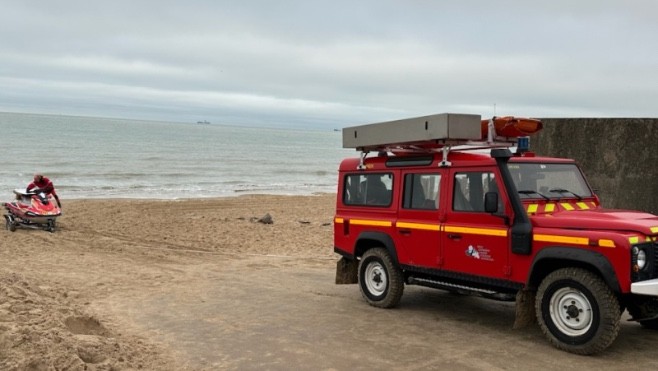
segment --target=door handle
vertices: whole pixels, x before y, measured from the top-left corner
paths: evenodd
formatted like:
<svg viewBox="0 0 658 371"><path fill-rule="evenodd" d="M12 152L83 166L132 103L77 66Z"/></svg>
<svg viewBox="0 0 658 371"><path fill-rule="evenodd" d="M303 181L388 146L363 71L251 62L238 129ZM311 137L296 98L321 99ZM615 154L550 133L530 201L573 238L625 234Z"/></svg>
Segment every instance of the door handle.
<svg viewBox="0 0 658 371"><path fill-rule="evenodd" d="M448 233L447 238L454 240L460 240L462 236L459 234L449 234Z"/></svg>
<svg viewBox="0 0 658 371"><path fill-rule="evenodd" d="M407 229L400 229L399 232L400 234L405 235L409 235L411 234L411 230Z"/></svg>

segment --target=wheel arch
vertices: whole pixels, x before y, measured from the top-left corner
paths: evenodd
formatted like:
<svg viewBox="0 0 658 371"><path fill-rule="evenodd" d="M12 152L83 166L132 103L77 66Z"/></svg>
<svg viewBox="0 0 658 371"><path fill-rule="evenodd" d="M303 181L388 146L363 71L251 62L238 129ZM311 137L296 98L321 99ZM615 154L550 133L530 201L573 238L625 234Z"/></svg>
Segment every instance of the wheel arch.
<svg viewBox="0 0 658 371"><path fill-rule="evenodd" d="M360 233L355 243L354 256L356 257L360 257L368 250L375 247L384 247L388 252L396 265L399 265L397 253L393 239L386 233L374 231L365 231Z"/></svg>
<svg viewBox="0 0 658 371"><path fill-rule="evenodd" d="M581 249L558 246L545 248L538 252L533 260L527 282L527 287L537 288L545 276L558 269L569 267L576 267L588 270L600 276L615 294L621 294L621 288L614 269L612 265L606 257L599 252Z"/></svg>

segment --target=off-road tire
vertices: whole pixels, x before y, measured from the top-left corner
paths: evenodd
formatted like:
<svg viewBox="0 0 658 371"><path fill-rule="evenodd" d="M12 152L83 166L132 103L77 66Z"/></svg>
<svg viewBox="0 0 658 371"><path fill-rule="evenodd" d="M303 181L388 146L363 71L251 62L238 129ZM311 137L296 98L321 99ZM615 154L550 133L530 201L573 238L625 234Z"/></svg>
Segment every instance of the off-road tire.
<svg viewBox="0 0 658 371"><path fill-rule="evenodd" d="M590 355L606 349L617 337L620 327L620 307L618 299L602 279L593 273L581 268L564 268L555 271L546 276L539 286L536 297L535 305L537 320L544 334L553 345L559 349L582 355Z"/></svg>
<svg viewBox="0 0 658 371"><path fill-rule="evenodd" d="M358 271L358 280L362 295L370 305L381 308L392 308L399 304L404 288L404 282L402 272L396 265L387 250L383 248L374 248L367 251L360 260Z"/></svg>

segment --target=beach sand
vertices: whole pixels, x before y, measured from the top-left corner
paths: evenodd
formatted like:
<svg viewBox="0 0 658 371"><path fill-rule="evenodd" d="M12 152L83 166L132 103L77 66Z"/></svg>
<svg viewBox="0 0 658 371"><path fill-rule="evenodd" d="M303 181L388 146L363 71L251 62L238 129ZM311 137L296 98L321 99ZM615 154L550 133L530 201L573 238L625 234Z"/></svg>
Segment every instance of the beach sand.
<svg viewBox="0 0 658 371"><path fill-rule="evenodd" d="M332 226L334 195L303 197L250 195L232 198L175 201L129 200L86 200L64 201L64 214L58 221L58 230L52 234L44 231L20 229L13 233L5 230L0 233L0 370L38 370L71 368L104 369L142 368L149 369L178 369L170 351L153 341L124 332L104 308L93 308L95 303L117 295L123 300L142 297L184 278L185 274L169 267L178 265L185 266L210 259L234 259L255 255L271 255L327 258L333 260ZM274 224L268 225L253 221L269 213ZM203 286L202 281L191 286Z"/></svg>
<svg viewBox="0 0 658 371"><path fill-rule="evenodd" d="M362 300L357 285L334 285L335 261L332 238L335 195L301 196L246 195L232 198L171 201L141 200L64 200L64 214L55 233L35 230L0 231L0 370L141 370L290 369L494 369L607 369L656 367L654 356L658 343L658 332L644 331L637 324L623 322L619 339L603 354L596 357L579 357L551 348L536 326L523 330L513 330L514 303L498 302L408 286L399 308L387 311L370 307ZM274 224L264 224L254 221L269 213Z"/></svg>

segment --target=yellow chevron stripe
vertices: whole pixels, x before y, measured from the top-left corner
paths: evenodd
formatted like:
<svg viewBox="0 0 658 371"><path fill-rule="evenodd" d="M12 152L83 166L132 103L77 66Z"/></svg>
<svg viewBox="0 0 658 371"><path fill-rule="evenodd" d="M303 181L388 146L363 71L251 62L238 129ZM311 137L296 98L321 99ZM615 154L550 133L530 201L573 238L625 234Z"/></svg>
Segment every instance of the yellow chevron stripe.
<svg viewBox="0 0 658 371"><path fill-rule="evenodd" d="M600 239L598 243L600 247L610 247L614 248L615 246L614 241L606 239Z"/></svg>
<svg viewBox="0 0 658 371"><path fill-rule="evenodd" d="M639 237L635 236L636 237L630 237L629 239L629 243L634 244L640 243L639 242Z"/></svg>
<svg viewBox="0 0 658 371"><path fill-rule="evenodd" d="M334 221L336 224L340 224L344 223L344 219L343 218L339 218L337 216L334 220Z"/></svg>
<svg viewBox="0 0 658 371"><path fill-rule="evenodd" d="M450 232L455 233L462 233L466 234L483 235L503 237L507 237L508 231L505 229L480 228L463 227L453 226L448 226L444 226L444 231L450 233Z"/></svg>
<svg viewBox="0 0 658 371"><path fill-rule="evenodd" d="M584 237L574 237L568 236L550 235L536 234L532 237L534 241L543 242L564 243L582 245L589 245L589 239Z"/></svg>
<svg viewBox="0 0 658 371"><path fill-rule="evenodd" d="M574 208L571 204L567 203L561 203L561 205L565 210L570 211L574 210Z"/></svg>
<svg viewBox="0 0 658 371"><path fill-rule="evenodd" d="M654 227L651 227L650 229L652 233L658 233L658 226Z"/></svg>
<svg viewBox="0 0 658 371"><path fill-rule="evenodd" d="M550 213L550 212L554 212L555 206L557 205L550 203L552 204L546 204L545 208L545 212Z"/></svg>
<svg viewBox="0 0 658 371"><path fill-rule="evenodd" d="M530 204L529 206L528 204L527 212L530 213L536 213L538 209L538 204Z"/></svg>
<svg viewBox="0 0 658 371"><path fill-rule="evenodd" d="M351 219L350 222L351 225L375 226L389 227L392 226L392 222L389 221L373 220Z"/></svg>
<svg viewBox="0 0 658 371"><path fill-rule="evenodd" d="M440 231L440 225L438 224L413 223L407 222L397 222L396 225L399 228L420 229L418 230Z"/></svg>
<svg viewBox="0 0 658 371"><path fill-rule="evenodd" d="M590 208L585 202L577 202L576 204L578 205L581 210L586 210Z"/></svg>

